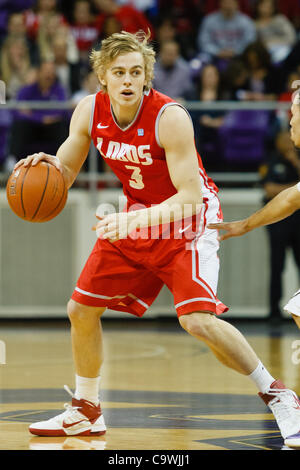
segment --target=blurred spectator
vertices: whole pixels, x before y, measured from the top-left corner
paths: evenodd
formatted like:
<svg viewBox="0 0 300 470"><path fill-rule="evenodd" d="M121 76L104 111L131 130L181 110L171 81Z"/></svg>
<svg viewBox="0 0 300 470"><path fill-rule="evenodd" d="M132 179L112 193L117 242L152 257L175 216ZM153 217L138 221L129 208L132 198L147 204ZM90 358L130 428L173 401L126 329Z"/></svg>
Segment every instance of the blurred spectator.
<svg viewBox="0 0 300 470"><path fill-rule="evenodd" d="M296 41L296 32L292 23L282 14L278 13L278 9L276 7L275 0L258 0L255 12L255 21L258 39L261 40L271 55L272 62L276 63L284 60L290 51L292 46Z"/></svg>
<svg viewBox="0 0 300 470"><path fill-rule="evenodd" d="M67 93L68 98L76 91L80 88L80 68L79 64L74 64L69 62L67 56L68 48L68 44L66 39L63 35L59 35L54 38L52 46L54 62L56 67L56 73L58 78L60 82L64 87Z"/></svg>
<svg viewBox="0 0 300 470"><path fill-rule="evenodd" d="M286 255L288 248L292 249L294 259L296 263L298 270L300 269L300 209L291 216L281 221L267 227L270 245L270 273L269 310L270 319L275 322L280 320L281 315L280 302L282 295L282 276L284 268ZM297 183L300 177L300 160L294 145L291 140L289 131L279 132L276 138L276 146L275 151L269 159L266 166L263 170L264 174L263 182L265 193L265 203L272 199L281 191Z"/></svg>
<svg viewBox="0 0 300 470"><path fill-rule="evenodd" d="M137 10L128 4L124 5L120 5L114 0L93 0L94 5L99 13L97 17L96 22L97 27L100 34L103 28L103 24L108 17L113 17L121 24L121 29L129 32L134 33L140 30L147 32L149 28L152 38L154 35L154 29L152 25L148 20L146 16L142 12Z"/></svg>
<svg viewBox="0 0 300 470"><path fill-rule="evenodd" d="M217 10L219 6L219 0L205 0L201 3L203 3L203 10L204 14L208 14L213 12ZM252 4L256 1L254 0L239 0L239 9L241 12L246 14L251 17L252 15L252 9L253 11Z"/></svg>
<svg viewBox="0 0 300 470"><path fill-rule="evenodd" d="M3 42L1 53L1 74L0 72L1 79L6 83L6 95L8 99L15 98L20 88L27 84L32 83L36 77L35 70L31 64L29 51L27 43L23 36L15 35L11 35Z"/></svg>
<svg viewBox="0 0 300 470"><path fill-rule="evenodd" d="M190 75L190 69L185 60L181 57L179 45L176 41L166 41L161 46L157 61L155 65L153 85L155 89L162 93L166 94L176 100L180 100L185 99L185 96L190 93L193 86Z"/></svg>
<svg viewBox="0 0 300 470"><path fill-rule="evenodd" d="M12 34L16 34L21 35L27 38L27 34L25 20L24 16L22 12L16 12L9 15L7 26L7 35Z"/></svg>
<svg viewBox="0 0 300 470"><path fill-rule="evenodd" d="M247 88L248 74L247 66L243 60L240 57L232 60L229 64L224 74L224 91L225 99L231 101L240 100L243 96L245 89Z"/></svg>
<svg viewBox="0 0 300 470"><path fill-rule="evenodd" d="M53 60L53 43L55 38L61 36L66 39L67 45L67 61L72 64L79 63L79 52L76 43L76 41L68 25L61 23L59 14L52 13L41 19L39 28L37 36L37 44L41 61L42 60Z"/></svg>
<svg viewBox="0 0 300 470"><path fill-rule="evenodd" d="M174 40L178 42L178 36L174 20L170 17L165 17L161 18L156 26L156 44L161 44L166 41L174 41Z"/></svg>
<svg viewBox="0 0 300 470"><path fill-rule="evenodd" d="M159 0L159 18L171 18L176 31L176 40L180 43L182 56L186 59L191 59L197 52L196 38L200 20L201 20L203 7L202 8L203 1L195 0Z"/></svg>
<svg viewBox="0 0 300 470"><path fill-rule="evenodd" d="M197 99L202 102L212 102L222 100L224 97L220 72L216 66L212 64L206 64L203 68L200 74L197 93ZM224 111L216 111L207 109L203 114L200 119L200 124L204 126L214 128L218 128L223 122Z"/></svg>
<svg viewBox="0 0 300 470"><path fill-rule="evenodd" d="M300 25L300 2L297 0L277 0L277 6L280 13L284 15L292 22L296 29L298 29ZM239 0L239 7L240 11L246 14L251 17L255 17L256 0ZM215 11L218 7L219 0L203 0L204 5L203 8L205 14Z"/></svg>
<svg viewBox="0 0 300 470"><path fill-rule="evenodd" d="M225 113L224 111L210 109L209 103L224 99L223 81L220 72L216 66L212 64L206 64L201 70L196 86L196 91L187 98L193 100L198 100L202 103L208 103L207 109L195 112L191 112L195 125L195 137L197 147L205 163L206 167L210 170L215 169L221 165L221 151L219 147L218 136L218 129L223 125Z"/></svg>
<svg viewBox="0 0 300 470"><path fill-rule="evenodd" d="M78 104L80 100L89 95L97 93L100 90L99 81L97 77L93 71L91 71L83 79L81 88L75 93L72 95L71 100L74 105L74 107Z"/></svg>
<svg viewBox="0 0 300 470"><path fill-rule="evenodd" d="M35 42L28 37L26 27L24 14L21 12L16 12L9 15L7 27L7 34L6 38L12 35L17 36L22 36L26 42L28 46L31 60L32 63L36 64L38 60L37 49Z"/></svg>
<svg viewBox="0 0 300 470"><path fill-rule="evenodd" d="M100 35L100 40L102 40L108 37L114 33L120 32L122 30L122 26L118 19L114 16L107 16L102 24L102 27Z"/></svg>
<svg viewBox="0 0 300 470"><path fill-rule="evenodd" d="M29 9L24 12L27 31L27 33L31 39L36 40L39 29L41 23L45 24L47 21L47 19L50 15L57 14L59 21L61 24L65 23L65 19L63 15L58 11L58 0L37 0L33 8Z"/></svg>
<svg viewBox="0 0 300 470"><path fill-rule="evenodd" d="M18 160L29 154L42 151L53 154L56 153L57 149L67 136L68 131L68 127L66 122L67 114L65 110L56 110L30 109L30 101L44 101L45 103L53 101L66 101L66 93L63 87L57 79L55 66L53 62L43 62L39 68L36 82L20 89L17 96L17 101L28 101L28 109L18 110L15 114L15 118L11 129L10 140L10 159Z"/></svg>
<svg viewBox="0 0 300 470"><path fill-rule="evenodd" d="M281 78L272 64L269 52L261 42L257 41L249 45L245 50L242 56L244 63L248 73L248 77L243 86L243 89L239 90L238 98L242 100L248 100L259 101L272 100L276 99L281 90Z"/></svg>
<svg viewBox="0 0 300 470"><path fill-rule="evenodd" d="M220 6L218 11L205 16L198 32L198 47L200 51L209 55L213 58L220 59L223 61L227 61L242 53L246 47L256 39L256 32L253 20L238 10L238 0L220 0Z"/></svg>
<svg viewBox="0 0 300 470"><path fill-rule="evenodd" d="M9 17L12 13L19 12L23 11L23 10L31 8L35 0L0 0L0 41L1 43L7 33L7 28Z"/></svg>
<svg viewBox="0 0 300 470"><path fill-rule="evenodd" d="M95 24L94 16L93 16L91 8L91 4L89 0L76 0L74 5L73 16L71 24L71 30L76 40L76 42L79 52L81 61L82 60L87 63L90 50L97 39L99 34L98 30Z"/></svg>

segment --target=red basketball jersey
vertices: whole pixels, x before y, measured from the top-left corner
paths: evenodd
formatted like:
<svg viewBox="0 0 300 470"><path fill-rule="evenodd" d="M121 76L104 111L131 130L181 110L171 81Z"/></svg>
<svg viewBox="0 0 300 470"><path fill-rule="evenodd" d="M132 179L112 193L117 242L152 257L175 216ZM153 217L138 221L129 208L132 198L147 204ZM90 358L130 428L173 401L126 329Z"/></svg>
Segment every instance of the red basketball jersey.
<svg viewBox="0 0 300 470"><path fill-rule="evenodd" d="M160 117L165 108L172 105L180 105L170 98L152 89L148 92L144 93L138 110L134 119L127 127L122 129L117 123L114 117L108 93L99 92L95 95L90 127L90 134L96 147L102 156L122 183L124 193L127 198L129 207L133 204L141 204L148 206L161 203L177 192L170 178L166 160L165 152L159 141L158 132L158 126ZM197 152L199 165L199 174L202 184L203 198L208 199L217 193L218 189L212 180L206 174L200 156Z"/></svg>

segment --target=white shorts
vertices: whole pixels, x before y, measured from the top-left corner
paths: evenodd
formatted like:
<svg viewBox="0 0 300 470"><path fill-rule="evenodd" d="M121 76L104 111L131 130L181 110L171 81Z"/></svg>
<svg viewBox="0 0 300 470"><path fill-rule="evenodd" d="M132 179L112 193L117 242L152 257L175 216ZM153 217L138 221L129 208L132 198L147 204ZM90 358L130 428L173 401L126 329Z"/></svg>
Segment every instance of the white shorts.
<svg viewBox="0 0 300 470"><path fill-rule="evenodd" d="M284 310L288 312L297 316L300 316L300 288L293 296L289 301L284 307Z"/></svg>

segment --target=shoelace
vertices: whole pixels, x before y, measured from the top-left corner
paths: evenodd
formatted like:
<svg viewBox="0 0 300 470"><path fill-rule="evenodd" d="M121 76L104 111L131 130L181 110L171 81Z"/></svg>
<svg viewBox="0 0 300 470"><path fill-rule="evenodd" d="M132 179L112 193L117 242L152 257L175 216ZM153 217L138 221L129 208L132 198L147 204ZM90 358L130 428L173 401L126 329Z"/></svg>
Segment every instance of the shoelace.
<svg viewBox="0 0 300 470"><path fill-rule="evenodd" d="M66 385L64 385L64 388L69 394L73 399L74 395L70 388Z"/></svg>
<svg viewBox="0 0 300 470"><path fill-rule="evenodd" d="M291 415L295 409L295 401L297 398L291 390L287 389L269 389L268 394L271 395L275 395L273 399L269 402L269 406L273 407L273 412L276 412L276 419L281 422L286 419L290 419Z"/></svg>
<svg viewBox="0 0 300 470"><path fill-rule="evenodd" d="M78 411L79 407L74 406L68 403L65 403L64 406L65 409L68 414L71 418L71 420L75 420L78 419ZM73 393L67 385L64 385L64 388L69 394L73 399L74 395Z"/></svg>

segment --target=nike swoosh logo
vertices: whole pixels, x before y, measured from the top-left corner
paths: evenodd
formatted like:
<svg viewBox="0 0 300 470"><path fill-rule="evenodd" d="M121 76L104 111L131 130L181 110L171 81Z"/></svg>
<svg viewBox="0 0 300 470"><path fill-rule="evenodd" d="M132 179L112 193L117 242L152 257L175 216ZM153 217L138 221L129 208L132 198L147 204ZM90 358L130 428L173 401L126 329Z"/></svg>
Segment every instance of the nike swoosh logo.
<svg viewBox="0 0 300 470"><path fill-rule="evenodd" d="M97 126L98 129L102 129L110 127L108 125L106 126L101 125L101 124L100 122Z"/></svg>
<svg viewBox="0 0 300 470"><path fill-rule="evenodd" d="M188 225L187 227L179 229L179 233L181 233L185 232L188 228L192 226L192 224Z"/></svg>
<svg viewBox="0 0 300 470"><path fill-rule="evenodd" d="M86 419L83 419L76 422L72 423L67 424L69 423L62 422L64 423L62 425L64 429L65 427L66 429L74 426L86 421Z"/></svg>

